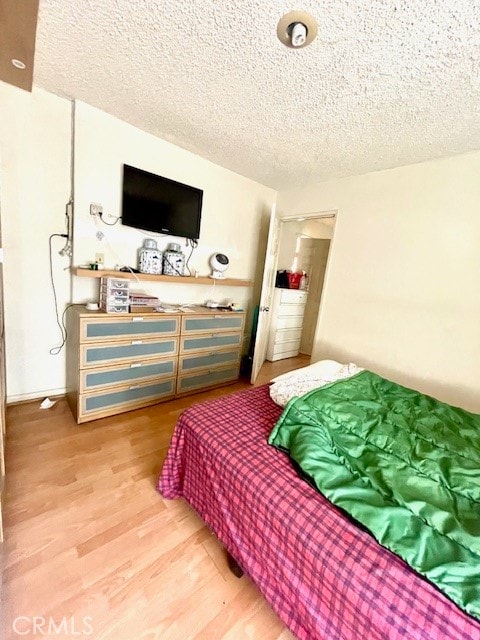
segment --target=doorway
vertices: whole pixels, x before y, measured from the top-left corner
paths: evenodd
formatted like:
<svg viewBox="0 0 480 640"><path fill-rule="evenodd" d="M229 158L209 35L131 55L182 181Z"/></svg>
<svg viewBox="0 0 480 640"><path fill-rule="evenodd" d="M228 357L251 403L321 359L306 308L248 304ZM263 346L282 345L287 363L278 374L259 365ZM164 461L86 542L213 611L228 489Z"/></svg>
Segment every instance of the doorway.
<svg viewBox="0 0 480 640"><path fill-rule="evenodd" d="M291 357L303 353L311 355L320 314L325 277L337 211L328 211L278 218L273 210L271 215L270 228L259 311L259 320L254 352L251 382L254 382L264 361ZM305 271L308 281L307 289L303 291L276 287L276 275L279 270L288 270L298 272ZM277 308L284 303L288 306Z"/></svg>
<svg viewBox="0 0 480 640"><path fill-rule="evenodd" d="M302 275L299 289L291 289L287 291L277 286L274 291L266 360L273 361L294 357L300 354L311 356L318 319L333 226L335 218L331 218L305 220L304 218L284 221L280 228L277 262L277 273L289 272ZM282 278L284 284L286 279Z"/></svg>

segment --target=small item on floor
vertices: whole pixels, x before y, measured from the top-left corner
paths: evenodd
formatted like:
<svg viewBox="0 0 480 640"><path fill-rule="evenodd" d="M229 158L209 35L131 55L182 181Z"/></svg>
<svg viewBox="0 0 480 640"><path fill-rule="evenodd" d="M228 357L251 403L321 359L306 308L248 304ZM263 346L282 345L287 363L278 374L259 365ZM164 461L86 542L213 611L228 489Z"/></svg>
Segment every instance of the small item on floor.
<svg viewBox="0 0 480 640"><path fill-rule="evenodd" d="M52 407L56 404L56 401L53 401L51 400L47 397L42 401L40 405L40 409L48 409Z"/></svg>

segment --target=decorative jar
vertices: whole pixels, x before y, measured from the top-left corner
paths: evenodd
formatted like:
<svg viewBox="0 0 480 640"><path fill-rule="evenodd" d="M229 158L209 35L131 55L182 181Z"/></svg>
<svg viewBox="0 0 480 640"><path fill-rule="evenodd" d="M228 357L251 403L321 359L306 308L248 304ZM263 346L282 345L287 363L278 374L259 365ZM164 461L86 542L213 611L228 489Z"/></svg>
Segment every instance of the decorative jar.
<svg viewBox="0 0 480 640"><path fill-rule="evenodd" d="M175 243L170 243L163 255L163 275L183 276L185 267L185 255L180 250L180 245Z"/></svg>
<svg viewBox="0 0 480 640"><path fill-rule="evenodd" d="M158 249L156 240L147 237L144 241L143 246L139 249L138 256L138 268L141 273L151 274L162 275L162 252Z"/></svg>

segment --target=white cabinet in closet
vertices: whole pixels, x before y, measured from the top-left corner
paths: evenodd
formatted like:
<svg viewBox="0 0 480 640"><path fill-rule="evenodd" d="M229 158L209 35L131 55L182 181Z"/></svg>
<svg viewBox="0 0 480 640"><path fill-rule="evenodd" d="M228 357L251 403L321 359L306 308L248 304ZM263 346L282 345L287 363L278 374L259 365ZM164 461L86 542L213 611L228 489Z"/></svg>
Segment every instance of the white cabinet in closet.
<svg viewBox="0 0 480 640"><path fill-rule="evenodd" d="M271 310L271 321L268 345L267 350L267 360L273 361L298 355L302 330L304 312L308 294L307 291L290 289L284 289L276 288L274 292L273 302Z"/></svg>

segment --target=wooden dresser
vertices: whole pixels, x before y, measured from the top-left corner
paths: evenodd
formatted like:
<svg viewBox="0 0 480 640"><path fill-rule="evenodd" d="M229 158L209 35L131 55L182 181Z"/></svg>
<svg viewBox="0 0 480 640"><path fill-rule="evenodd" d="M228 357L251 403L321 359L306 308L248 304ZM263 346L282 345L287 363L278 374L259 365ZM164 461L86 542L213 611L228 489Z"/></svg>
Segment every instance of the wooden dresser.
<svg viewBox="0 0 480 640"><path fill-rule="evenodd" d="M132 314L111 314L87 311L85 307L74 306L67 313L67 398L71 409L79 423L119 413L238 380L245 318L244 312L221 312L200 307L188 312Z"/></svg>

